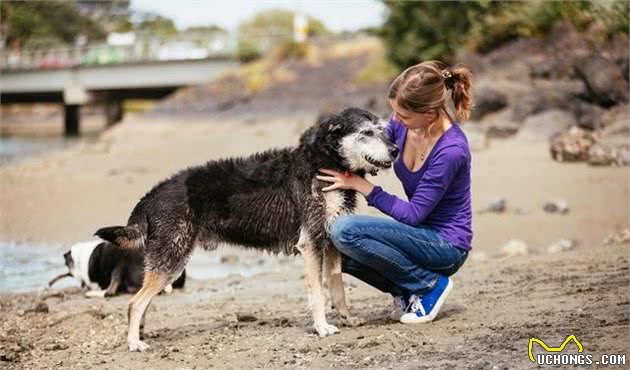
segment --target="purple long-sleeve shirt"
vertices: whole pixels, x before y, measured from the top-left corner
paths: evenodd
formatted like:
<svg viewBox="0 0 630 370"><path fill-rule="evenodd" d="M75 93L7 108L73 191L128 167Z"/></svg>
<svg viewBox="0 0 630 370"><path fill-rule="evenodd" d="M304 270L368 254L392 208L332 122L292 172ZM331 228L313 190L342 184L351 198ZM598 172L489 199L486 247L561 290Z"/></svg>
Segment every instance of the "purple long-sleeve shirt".
<svg viewBox="0 0 630 370"><path fill-rule="evenodd" d="M384 191L380 186L376 186L366 197L368 204L399 221L412 226L427 226L436 230L440 236L461 249L470 250L472 241L471 182L471 156L466 136L457 124L453 124L438 140L420 169L416 172L410 171L404 163L403 156L405 140L408 130L402 123L391 118L386 129L391 141L396 143L400 149L400 154L393 165L395 173L401 182L408 200L406 201Z"/></svg>

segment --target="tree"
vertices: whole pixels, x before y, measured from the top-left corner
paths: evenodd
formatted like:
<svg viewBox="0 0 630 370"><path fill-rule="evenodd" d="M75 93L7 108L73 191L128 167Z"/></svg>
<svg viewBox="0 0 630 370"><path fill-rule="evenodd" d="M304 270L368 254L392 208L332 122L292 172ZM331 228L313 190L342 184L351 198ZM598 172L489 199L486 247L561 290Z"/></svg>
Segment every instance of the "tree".
<svg viewBox="0 0 630 370"><path fill-rule="evenodd" d="M281 10L278 9L259 12L251 19L240 24L239 31L244 37L261 35L264 36L270 36L274 35L280 37L291 38L293 34L293 24L294 12L286 10ZM330 33L322 22L312 17L308 17L308 36L318 36L325 35Z"/></svg>
<svg viewBox="0 0 630 370"><path fill-rule="evenodd" d="M40 46L57 43L72 44L77 36L81 34L86 36L91 40L103 40L106 35L102 27L94 21L80 13L72 2L44 1L2 1L2 13L7 25L6 43L10 45L17 42L23 45L36 44ZM39 45L41 40L45 40L44 45Z"/></svg>
<svg viewBox="0 0 630 370"><path fill-rule="evenodd" d="M383 26L382 35L388 48L388 58L397 65L403 68L425 60L440 59L448 63L453 57L457 49L463 45L474 19L479 17L481 13L491 7L496 6L493 2L485 1L416 2L407 2L386 0L385 4L389 10L389 16Z"/></svg>

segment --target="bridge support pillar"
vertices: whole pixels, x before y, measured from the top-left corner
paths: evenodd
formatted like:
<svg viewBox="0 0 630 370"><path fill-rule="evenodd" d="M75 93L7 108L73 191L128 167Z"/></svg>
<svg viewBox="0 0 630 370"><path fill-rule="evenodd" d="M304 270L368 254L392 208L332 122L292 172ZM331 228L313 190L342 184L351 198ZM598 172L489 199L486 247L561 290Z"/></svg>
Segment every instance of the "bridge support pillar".
<svg viewBox="0 0 630 370"><path fill-rule="evenodd" d="M76 104L64 104L64 110L65 128L64 135L67 137L75 137L79 136L79 120L80 106Z"/></svg>
<svg viewBox="0 0 630 370"><path fill-rule="evenodd" d="M106 126L109 127L121 121L123 117L123 104L122 100L116 99L106 99L105 104Z"/></svg>

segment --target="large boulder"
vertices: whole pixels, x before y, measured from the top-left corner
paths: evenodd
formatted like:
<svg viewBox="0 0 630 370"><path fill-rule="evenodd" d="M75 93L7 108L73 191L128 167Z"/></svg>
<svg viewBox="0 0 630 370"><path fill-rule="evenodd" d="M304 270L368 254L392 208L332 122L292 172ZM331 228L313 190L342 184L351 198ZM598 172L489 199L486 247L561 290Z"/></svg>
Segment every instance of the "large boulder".
<svg viewBox="0 0 630 370"><path fill-rule="evenodd" d="M552 109L528 117L524 122L518 134L519 138L530 140L543 140L547 141L555 135L564 132L576 123L573 115L566 111L556 109Z"/></svg>
<svg viewBox="0 0 630 370"><path fill-rule="evenodd" d="M568 131L554 135L551 139L550 144L550 154L553 159L559 161L586 161L589 157L589 149L598 141L598 135L590 131L574 126L569 129Z"/></svg>
<svg viewBox="0 0 630 370"><path fill-rule="evenodd" d="M478 120L490 113L496 112L506 107L509 102L505 93L495 88L488 86L482 86L479 88L474 88L473 92L474 102L471 117L472 120Z"/></svg>
<svg viewBox="0 0 630 370"><path fill-rule="evenodd" d="M512 113L512 120L519 122L524 121L528 116L552 109L558 109L571 111L575 105L579 103L587 93L586 87L582 81L578 80L570 80L566 81L560 80L533 80L533 90L522 97L513 104Z"/></svg>
<svg viewBox="0 0 630 370"><path fill-rule="evenodd" d="M521 127L521 123L515 122L512 118L512 112L508 109L504 109L504 110L486 115L481 122L481 126L484 130L487 137L491 139L496 138L506 138L515 135Z"/></svg>
<svg viewBox="0 0 630 370"><path fill-rule="evenodd" d="M630 144L626 143L625 145L610 144L605 142L597 143L591 146L588 152L588 162L590 165L601 166L626 166L630 165Z"/></svg>
<svg viewBox="0 0 630 370"><path fill-rule="evenodd" d="M605 128L600 131L600 138L599 142L590 148L588 162L593 165L610 165L625 166L630 165L630 113L628 109L628 104L609 111L606 116L611 122Z"/></svg>
<svg viewBox="0 0 630 370"><path fill-rule="evenodd" d="M606 110L597 105L582 101L579 101L571 107L576 120L579 127L589 130L597 130L602 128L605 126L605 122L604 118Z"/></svg>
<svg viewBox="0 0 630 370"><path fill-rule="evenodd" d="M577 74L584 82L587 88L589 100L601 105L607 107L620 103L627 103L629 98L628 90L629 85L620 67L614 61L595 54L578 60L575 65Z"/></svg>

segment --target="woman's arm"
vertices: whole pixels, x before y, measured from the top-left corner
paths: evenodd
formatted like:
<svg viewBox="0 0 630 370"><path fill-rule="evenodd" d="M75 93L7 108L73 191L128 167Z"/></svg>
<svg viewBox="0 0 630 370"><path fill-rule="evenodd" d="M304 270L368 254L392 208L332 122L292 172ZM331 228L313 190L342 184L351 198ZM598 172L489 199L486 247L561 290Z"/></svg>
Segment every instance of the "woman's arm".
<svg viewBox="0 0 630 370"><path fill-rule="evenodd" d="M374 186L372 190L366 197L369 205L378 209L382 212L403 223L414 226L419 226L433 210L448 188L459 170L466 160L465 153L457 146L451 146L443 149L433 158L410 200L406 201L386 192L379 186Z"/></svg>

